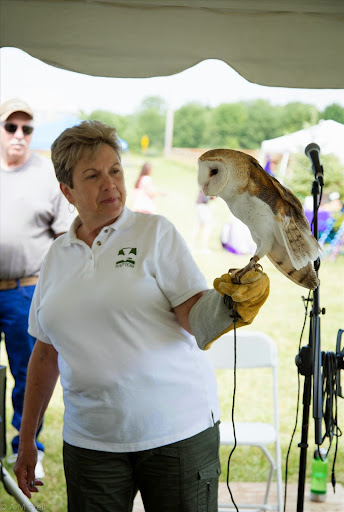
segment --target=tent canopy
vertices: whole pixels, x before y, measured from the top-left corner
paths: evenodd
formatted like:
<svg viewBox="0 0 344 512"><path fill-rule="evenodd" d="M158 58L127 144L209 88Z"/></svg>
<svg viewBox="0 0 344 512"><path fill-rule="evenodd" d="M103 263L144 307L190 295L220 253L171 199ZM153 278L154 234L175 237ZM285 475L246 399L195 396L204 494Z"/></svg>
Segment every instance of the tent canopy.
<svg viewBox="0 0 344 512"><path fill-rule="evenodd" d="M318 124L302 130L273 139L263 141L261 145L261 153L264 155L276 153L304 153L305 148L309 143L314 142L319 145L321 154L329 154L333 152L344 166L344 125L332 120L321 120ZM263 161L263 156L260 160Z"/></svg>
<svg viewBox="0 0 344 512"><path fill-rule="evenodd" d="M66 69L97 76L122 77L145 77L170 75L181 71L206 59L219 59L227 63L247 80L261 85L307 88L344 88L344 4L343 0L244 0L125 0L67 0L1 0L1 46L16 47L49 64Z"/></svg>

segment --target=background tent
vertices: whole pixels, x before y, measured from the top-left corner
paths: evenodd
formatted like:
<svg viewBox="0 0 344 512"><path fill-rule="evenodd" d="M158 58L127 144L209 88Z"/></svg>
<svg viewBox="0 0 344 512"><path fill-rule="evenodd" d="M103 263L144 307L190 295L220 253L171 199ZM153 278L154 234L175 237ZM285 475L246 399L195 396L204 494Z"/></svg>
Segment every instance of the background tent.
<svg viewBox="0 0 344 512"><path fill-rule="evenodd" d="M340 0L207 0L129 0L124 1L108 0L49 1L43 0L1 0L1 45L17 47L51 65L91 75L118 77L144 77L175 74L205 59L222 59L250 82L273 86L316 88L344 88L344 2Z"/></svg>
<svg viewBox="0 0 344 512"><path fill-rule="evenodd" d="M271 153L304 153L304 149L309 143L314 142L320 145L321 153L326 154L332 153L336 155L344 166L344 125L332 120L321 120L318 124L302 130L273 139L263 141L261 145L261 149L264 154Z"/></svg>
<svg viewBox="0 0 344 512"><path fill-rule="evenodd" d="M82 119L72 116L68 116L55 120L45 123L36 126L34 132L31 145L32 149L43 150L50 150L52 144L56 138L60 135L62 131L66 129L80 123ZM128 143L124 140L120 138L123 152L129 148Z"/></svg>
<svg viewBox="0 0 344 512"><path fill-rule="evenodd" d="M305 148L309 143L314 142L319 145L321 154L328 154L332 153L337 156L344 167L344 125L332 120L321 120L318 124L302 130L273 139L263 141L261 145L261 153L259 158L260 162L264 162L269 154L280 153L283 155L280 166L278 178L283 180L288 163L290 153L304 153Z"/></svg>

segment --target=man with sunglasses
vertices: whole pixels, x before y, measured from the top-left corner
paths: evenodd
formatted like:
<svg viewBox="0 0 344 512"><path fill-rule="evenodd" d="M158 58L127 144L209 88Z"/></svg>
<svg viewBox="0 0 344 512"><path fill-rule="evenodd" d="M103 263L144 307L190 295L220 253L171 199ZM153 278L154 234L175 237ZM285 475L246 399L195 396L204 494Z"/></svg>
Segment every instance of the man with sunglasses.
<svg viewBox="0 0 344 512"><path fill-rule="evenodd" d="M0 107L0 147L1 151L0 186L0 332L4 334L10 369L14 379L12 398L14 412L12 423L15 429L20 430L26 378L27 366L35 341L28 333L28 316L32 298L42 261L55 238L68 230L73 218L68 209L68 204L60 191L51 162L46 158L31 151L30 146L34 128L33 123L34 115L29 105L18 97L2 103ZM44 455L44 445L35 438L39 453L36 471L40 478L44 477L42 462ZM15 462L20 438L17 434L12 441L13 454L8 458L9 462Z"/></svg>

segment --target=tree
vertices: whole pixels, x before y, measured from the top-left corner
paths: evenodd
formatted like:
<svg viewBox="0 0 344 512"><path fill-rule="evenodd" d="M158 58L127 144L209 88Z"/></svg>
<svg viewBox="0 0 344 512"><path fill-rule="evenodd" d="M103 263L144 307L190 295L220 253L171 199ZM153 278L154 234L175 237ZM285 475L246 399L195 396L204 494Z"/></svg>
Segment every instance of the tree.
<svg viewBox="0 0 344 512"><path fill-rule="evenodd" d="M331 119L337 122L344 124L344 107L342 107L338 104L334 103L325 108L325 109L321 114L321 118L326 120Z"/></svg>
<svg viewBox="0 0 344 512"><path fill-rule="evenodd" d="M239 144L242 149L255 149L260 147L262 141L283 135L283 129L281 111L282 107L272 107L268 101L262 100L257 100L245 103L247 111L247 118L244 124L239 129Z"/></svg>
<svg viewBox="0 0 344 512"><path fill-rule="evenodd" d="M189 103L176 111L174 117L174 130L173 145L176 147L202 147L204 140L203 136L205 127L206 115L207 108L195 103Z"/></svg>
<svg viewBox="0 0 344 512"><path fill-rule="evenodd" d="M150 146L158 149L162 149L164 144L165 122L166 103L160 96L152 96L144 98L137 112L132 119L135 125L136 139L134 144L136 148L140 143L141 137L146 134L149 138Z"/></svg>
<svg viewBox="0 0 344 512"><path fill-rule="evenodd" d="M122 138L126 140L125 134L127 127L127 119L125 116L121 116L112 112L103 110L96 110L87 115L82 110L79 114L80 118L86 120L96 120L108 125L116 128L118 135Z"/></svg>
<svg viewBox="0 0 344 512"><path fill-rule="evenodd" d="M139 107L139 111L142 111L152 109L156 111L161 115L165 115L166 109L166 103L164 99L162 97L158 96L150 96L143 99Z"/></svg>
<svg viewBox="0 0 344 512"><path fill-rule="evenodd" d="M304 154L295 154L290 158L289 169L285 181L285 186L291 189L298 197L302 202L306 196L310 196L314 177L309 159ZM323 192L328 195L334 191L338 191L342 198L344 194L343 167L338 159L335 155L330 154L328 155L322 155L321 160L324 170L324 188Z"/></svg>
<svg viewBox="0 0 344 512"><path fill-rule="evenodd" d="M140 142L142 135L148 135L150 142L150 146L152 146L161 149L163 146L164 142L165 120L165 116L162 116L156 109L152 108L148 108L137 115L136 122L136 134L138 138L138 142Z"/></svg>
<svg viewBox="0 0 344 512"><path fill-rule="evenodd" d="M318 123L319 119L319 113L315 106L298 102L291 102L284 106L281 112L282 114L281 123L283 127L283 135L288 133L292 133L314 125Z"/></svg>
<svg viewBox="0 0 344 512"><path fill-rule="evenodd" d="M205 138L207 141L207 146L211 140L211 146L220 147L236 148L240 147L240 135L248 117L248 111L247 106L243 103L235 103L227 104L223 103L210 111L208 118L208 122L205 128Z"/></svg>
<svg viewBox="0 0 344 512"><path fill-rule="evenodd" d="M290 103L284 106L274 106L265 100L256 100L251 102L223 103L214 108L195 103L189 103L176 110L174 117L174 127L173 146L178 147L197 147L201 148L220 147L226 147L234 149L255 149L259 148L263 140L271 139L285 134L294 132L317 123L320 118L329 119L344 123L344 108L337 104L330 105L320 114L315 106L296 102ZM79 114L82 119L96 119L117 128L119 136L127 141L132 150L140 150L140 140L143 135L148 135L151 147L161 150L164 145L166 114L166 104L163 98L156 96L150 96L143 99L138 109L134 114L122 116L110 111L97 110L88 115L83 112Z"/></svg>

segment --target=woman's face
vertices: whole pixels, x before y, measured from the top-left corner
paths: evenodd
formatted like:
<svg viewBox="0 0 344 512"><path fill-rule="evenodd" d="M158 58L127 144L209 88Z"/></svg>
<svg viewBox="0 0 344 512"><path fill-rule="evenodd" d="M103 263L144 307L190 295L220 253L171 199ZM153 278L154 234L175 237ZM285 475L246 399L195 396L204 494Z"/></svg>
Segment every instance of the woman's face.
<svg viewBox="0 0 344 512"><path fill-rule="evenodd" d="M61 189L68 201L76 207L83 223L88 224L91 228L95 228L110 224L116 220L122 212L126 201L126 191L123 170L118 156L115 150L107 144L103 144L97 153L95 158L83 157L75 166L73 170L73 188L68 187L66 184L61 183Z"/></svg>

